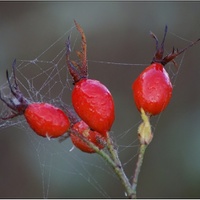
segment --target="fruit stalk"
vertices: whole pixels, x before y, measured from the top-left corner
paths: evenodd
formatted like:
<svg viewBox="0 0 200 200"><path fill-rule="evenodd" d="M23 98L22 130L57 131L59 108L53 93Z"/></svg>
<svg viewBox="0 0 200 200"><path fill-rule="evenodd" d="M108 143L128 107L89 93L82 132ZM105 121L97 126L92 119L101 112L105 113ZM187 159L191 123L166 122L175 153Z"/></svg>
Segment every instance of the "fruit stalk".
<svg viewBox="0 0 200 200"><path fill-rule="evenodd" d="M143 121L142 122L139 126L138 129L138 136L140 141L140 145L138 159L136 164L136 168L135 169L132 183L133 197L134 198L138 197L137 196L136 194L137 192L136 190L138 182L138 179L143 162L144 157L145 153L145 151L148 145L149 145L153 138L153 135L151 129L150 118L148 114L147 115L143 109L141 109L141 117Z"/></svg>
<svg viewBox="0 0 200 200"><path fill-rule="evenodd" d="M145 151L148 145L144 144L141 144L140 147L139 151L138 160L136 166L136 168L134 174L132 186L133 194L133 198L134 198L138 197L136 195L136 191L138 180L139 175L142 165L144 157Z"/></svg>

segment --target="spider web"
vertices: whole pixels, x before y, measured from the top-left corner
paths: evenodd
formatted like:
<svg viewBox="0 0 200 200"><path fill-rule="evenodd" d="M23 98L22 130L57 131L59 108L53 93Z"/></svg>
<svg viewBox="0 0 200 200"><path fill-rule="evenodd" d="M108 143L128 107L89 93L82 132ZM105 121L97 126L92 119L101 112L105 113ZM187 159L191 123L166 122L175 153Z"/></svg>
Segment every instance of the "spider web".
<svg viewBox="0 0 200 200"><path fill-rule="evenodd" d="M5 188L1 189L1 197L5 197L62 198L76 197L74 198L90 197L97 198L124 197L124 191L118 179L110 167L96 154L86 154L73 147L70 138L61 143L56 139L49 140L38 136L30 129L23 116L19 116L12 119L6 120L2 120L0 124L0 129L3 135L5 129L9 132L9 136L16 140L16 144L23 147L15 156L21 158L17 159L12 162L13 167L11 171L17 168L24 167L24 171L19 170L19 176L15 175L9 179L14 185L18 183L17 189L11 189L8 193ZM73 87L71 78L67 70L65 59L65 54L66 50L65 43L69 35L71 35L72 51L72 55L80 45L80 38L74 26L72 27L59 38L37 57L31 60L23 60L17 59L16 77L20 88L25 97L32 102L48 102L63 109L66 105L71 105L71 91ZM123 130L112 130L111 135L116 145L125 171L128 177L132 178L135 163L138 153L137 129L140 122L140 117L138 113L138 118L135 118L134 124ZM138 64L103 61L88 60L89 66L95 63L101 66L102 65L109 67L144 67L149 64ZM174 85L180 68L184 55L180 58L180 64L177 71L170 63L167 69ZM11 97L7 81L1 85L1 95L5 98L13 98ZM4 103L0 101L1 116L6 116L12 113L10 109L6 107ZM153 119L153 131L156 132L156 127L160 119L161 115ZM8 68L11 79L13 83L13 75L10 68ZM3 185L4 178L2 179L0 185ZM23 164L16 164L21 160ZM22 177L20 181L19 177Z"/></svg>

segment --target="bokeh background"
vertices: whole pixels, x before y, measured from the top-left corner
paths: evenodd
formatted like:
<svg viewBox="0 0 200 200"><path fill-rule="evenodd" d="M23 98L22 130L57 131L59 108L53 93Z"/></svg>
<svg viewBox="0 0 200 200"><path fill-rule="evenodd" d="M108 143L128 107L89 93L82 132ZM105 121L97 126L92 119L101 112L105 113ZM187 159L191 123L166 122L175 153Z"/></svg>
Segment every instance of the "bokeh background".
<svg viewBox="0 0 200 200"><path fill-rule="evenodd" d="M166 49L169 53L173 46L182 48L189 44L187 40L191 41L200 37L200 2L114 2L0 2L0 84L5 83L5 69L11 69L13 58L30 60L36 57L65 32L73 26L73 19L77 20L83 28L87 37L88 47L88 60L137 64L150 63L155 50L155 43L149 35L151 29L161 40L163 35L164 27L167 23L169 30L166 43ZM75 150L69 153L68 141L61 144L44 140L34 139L37 135L31 137L27 134L35 135L29 131L13 127L9 127L0 130L0 198L64 198L73 197L77 198L102 197L124 197L123 189L116 178L110 178L106 171L110 168L101 164L102 160L95 155L87 155ZM177 76L171 76L175 80L173 97L167 109L159 116L154 118L153 122L155 127L154 138L147 150L138 185L138 198L187 198L200 197L200 91L200 58L200 43L187 51L183 58L182 64ZM116 120L113 126L113 137L126 131L140 120L140 116L133 103L131 87L132 82L146 66L133 66L97 63L89 62L89 69L90 77L97 79L104 83L111 91L115 100L116 110ZM126 162L137 154L137 146L129 151L128 147L120 155L122 162ZM137 138L135 129L123 138L123 145ZM131 177L136 158L133 163L126 166L126 173ZM37 146L36 141L41 141L43 149ZM106 195L100 192L101 186ZM170 65L175 74L177 70ZM95 185L95 180L98 186L96 190ZM64 152L66 144L66 158ZM177 59L178 63L182 59Z"/></svg>

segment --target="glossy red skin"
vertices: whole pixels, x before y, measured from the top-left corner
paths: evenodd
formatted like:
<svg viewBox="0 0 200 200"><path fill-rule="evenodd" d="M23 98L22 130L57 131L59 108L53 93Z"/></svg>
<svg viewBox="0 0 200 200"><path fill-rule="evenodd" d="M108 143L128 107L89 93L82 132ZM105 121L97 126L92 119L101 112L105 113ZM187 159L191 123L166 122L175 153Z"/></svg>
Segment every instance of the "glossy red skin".
<svg viewBox="0 0 200 200"><path fill-rule="evenodd" d="M105 136L107 135L106 132L110 130L115 118L114 106L114 102L111 94L107 88L102 84L99 81L90 79L83 79L76 83L72 93L72 102L75 110L79 116L85 123L89 125L90 128L100 133Z"/></svg>
<svg viewBox="0 0 200 200"><path fill-rule="evenodd" d="M139 111L142 107L143 108L145 112L150 114L151 115L156 115L158 114L165 109L169 102L171 98L173 89L168 74L164 68L160 63L155 63L153 64L152 64L144 70L134 82L132 86L134 100Z"/></svg>
<svg viewBox="0 0 200 200"><path fill-rule="evenodd" d="M39 135L43 137L55 138L60 136L64 134L69 128L70 127L70 123L68 118L64 112L60 109L50 104L46 103L33 103L29 105L28 106L24 113L24 115L28 123L33 130Z"/></svg>
<svg viewBox="0 0 200 200"><path fill-rule="evenodd" d="M95 131L92 131L89 127L85 122L81 120L81 121L78 122L71 128L76 131L80 134L81 134L85 137L91 142L95 144L99 149L103 149L104 147L105 138L99 133ZM80 138L74 134L70 134L70 137L74 145L82 151L84 152L91 153L95 153L95 151L90 147Z"/></svg>

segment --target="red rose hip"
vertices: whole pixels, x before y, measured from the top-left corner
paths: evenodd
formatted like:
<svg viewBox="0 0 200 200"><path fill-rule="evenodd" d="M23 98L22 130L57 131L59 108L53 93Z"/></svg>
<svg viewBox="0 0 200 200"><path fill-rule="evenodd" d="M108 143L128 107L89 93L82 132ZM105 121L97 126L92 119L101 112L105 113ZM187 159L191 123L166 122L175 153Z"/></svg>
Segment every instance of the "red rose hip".
<svg viewBox="0 0 200 200"><path fill-rule="evenodd" d="M95 131L92 131L89 127L85 122L81 120L82 121L80 121L73 125L72 130L75 131L80 134L95 145L100 149L103 149L104 147L104 143L106 142L104 137L99 133ZM95 151L85 142L79 137L75 134L71 133L70 136L71 139L74 145L82 151L88 153L95 153Z"/></svg>
<svg viewBox="0 0 200 200"><path fill-rule="evenodd" d="M168 104L171 98L172 94L172 85L169 76L164 67L167 63L171 61L175 63L174 58L175 58L189 48L198 42L200 39L197 40L185 48L179 51L178 49L176 50L173 48L172 52L164 57L163 58L164 50L164 44L167 32L167 27L166 25L163 39L161 45L159 46L158 40L156 36L151 32L151 36L156 40L156 52L151 63L151 65L146 68L138 77L133 83L132 86L134 100L139 111L141 111L141 107L148 115L154 115L158 114L164 110Z"/></svg>
<svg viewBox="0 0 200 200"><path fill-rule="evenodd" d="M38 103L34 102L32 103L27 100L23 95L21 92L17 83L16 76L15 77L16 59L13 63L13 74L14 84L12 87L8 73L8 71L6 71L7 79L10 90L15 99L9 97L9 101L7 101L2 97L0 92L0 99L12 110L12 114L9 116L5 117L1 117L1 119L5 120L13 118L19 115L24 115L30 127L39 135L44 137L53 138L58 137L62 135L68 130L70 126L70 122L66 114L60 109L50 104L46 103Z"/></svg>
<svg viewBox="0 0 200 200"><path fill-rule="evenodd" d="M81 119L88 124L90 128L106 136L106 132L110 130L115 118L114 111L114 102L111 94L107 88L97 80L85 79L83 79L76 83L72 93L72 102L75 110Z"/></svg>
<svg viewBox="0 0 200 200"><path fill-rule="evenodd" d="M30 127L39 135L44 137L55 138L60 136L64 134L69 129L70 125L69 119L68 118L64 112L60 109L50 104L46 103L31 103L25 110L24 115Z"/></svg>
<svg viewBox="0 0 200 200"><path fill-rule="evenodd" d="M103 84L96 80L88 79L87 57L86 54L86 38L84 33L82 29L79 24L75 23L76 27L82 36L82 40L81 51L77 51L77 55L80 60L80 62L71 61L69 58L71 51L70 45L70 41L68 38L67 44L67 48L66 59L69 71L74 81L75 86L72 92L72 103L75 110L81 119L92 129L100 133L104 136L106 136L108 131L110 130L115 118L114 106L114 102L111 94L109 90Z"/></svg>
<svg viewBox="0 0 200 200"><path fill-rule="evenodd" d="M140 112L141 107L142 108L148 113L151 115L155 115L160 113L168 104L171 98L172 94L172 85L169 78L168 74L162 65L158 63L154 63L145 69L134 82L132 86L133 92L133 96L137 107Z"/></svg>

